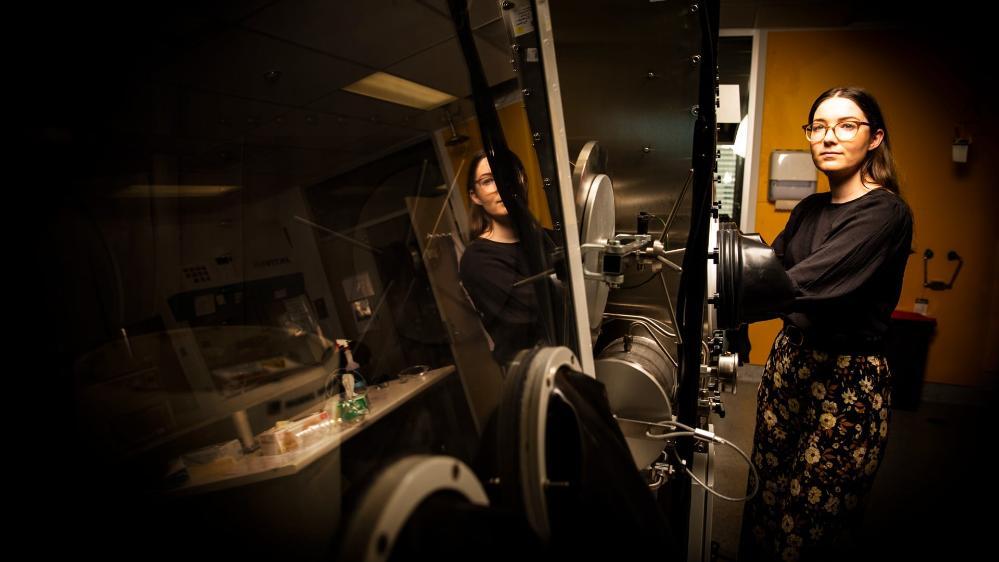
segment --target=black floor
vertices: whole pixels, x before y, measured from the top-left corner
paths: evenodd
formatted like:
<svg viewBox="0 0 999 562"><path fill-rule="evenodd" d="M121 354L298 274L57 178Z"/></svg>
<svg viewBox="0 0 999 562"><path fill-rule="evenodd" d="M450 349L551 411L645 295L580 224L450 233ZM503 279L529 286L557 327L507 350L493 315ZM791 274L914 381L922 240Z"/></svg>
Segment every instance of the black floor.
<svg viewBox="0 0 999 562"><path fill-rule="evenodd" d="M993 558L988 553L999 531L999 515L995 510L999 498L993 478L999 475L997 443L992 434L997 412L992 394L965 388L928 385L916 410L893 409L886 455L876 479L862 531L859 535L840 543L842 551L833 558L847 560L947 560ZM738 394L725 394L726 418L715 420L716 433L734 442L750 454L755 420L756 392L760 380L761 366L742 366ZM718 560L736 560L741 525L742 505L715 499L712 537L719 545ZM744 496L748 470L742 458L728 448L718 448L716 486L726 496Z"/></svg>

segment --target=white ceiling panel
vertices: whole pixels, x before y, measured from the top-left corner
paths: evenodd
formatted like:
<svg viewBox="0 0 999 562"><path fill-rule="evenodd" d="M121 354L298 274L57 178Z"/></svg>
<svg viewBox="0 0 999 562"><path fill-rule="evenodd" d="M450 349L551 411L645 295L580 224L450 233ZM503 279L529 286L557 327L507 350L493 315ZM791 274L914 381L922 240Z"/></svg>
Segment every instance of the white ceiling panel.
<svg viewBox="0 0 999 562"><path fill-rule="evenodd" d="M472 28L476 29L501 17L501 12L498 0L471 0L469 4L469 18ZM424 4L432 9L441 17L445 18L450 24L451 20L447 0L417 0L421 3Z"/></svg>
<svg viewBox="0 0 999 562"><path fill-rule="evenodd" d="M186 89L181 98L181 135L213 139L234 139L246 134L288 110L283 106L220 94Z"/></svg>
<svg viewBox="0 0 999 562"><path fill-rule="evenodd" d="M431 131L447 126L443 107L428 111L411 108L343 91L336 91L310 106L320 111L371 121L391 124L423 131ZM445 105L452 115L469 115L474 111L472 103L467 98Z"/></svg>
<svg viewBox="0 0 999 562"><path fill-rule="evenodd" d="M377 0L355 1L302 0L291 2L281 2L262 10L243 23L245 27L257 30L377 69L381 69L410 55L446 40L454 34L451 23L426 6L414 0Z"/></svg>
<svg viewBox="0 0 999 562"><path fill-rule="evenodd" d="M234 30L226 32L188 52L157 75L157 80L253 99L289 105L305 105L336 89L349 84L368 74L370 69L249 31ZM275 80L269 80L264 76L271 71L278 71L281 75Z"/></svg>
<svg viewBox="0 0 999 562"><path fill-rule="evenodd" d="M460 98L468 96L470 92L468 73L457 39L453 39L418 54L388 68L387 72L445 92ZM476 38L476 45L488 83L494 85L515 77L510 61L510 56L483 39Z"/></svg>
<svg viewBox="0 0 999 562"><path fill-rule="evenodd" d="M248 138L251 142L292 147L320 149L342 149L355 150L360 144L391 144L420 134L422 132L391 125L295 109L273 119L251 132Z"/></svg>

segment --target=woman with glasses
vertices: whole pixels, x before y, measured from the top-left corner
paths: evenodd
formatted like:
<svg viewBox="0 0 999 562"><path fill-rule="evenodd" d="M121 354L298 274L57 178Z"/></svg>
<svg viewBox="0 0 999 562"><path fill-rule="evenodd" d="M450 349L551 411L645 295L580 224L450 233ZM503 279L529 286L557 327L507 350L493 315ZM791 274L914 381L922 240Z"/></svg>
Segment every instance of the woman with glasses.
<svg viewBox="0 0 999 562"><path fill-rule="evenodd" d="M878 103L870 93L858 88L833 88L821 94L812 105L804 130L815 166L828 177L831 191L810 195L797 205L772 246L796 288L794 308L784 315L784 328L776 338L768 358L759 389L753 460L759 471L759 493L745 506L740 560L788 560L838 558L833 549L844 548L844 538L859 523L864 504L885 451L890 415L890 372L883 353L883 339L898 300L912 236L912 216L907 204L901 199L888 130Z"/></svg>
<svg viewBox="0 0 999 562"><path fill-rule="evenodd" d="M503 367L517 351L534 346L542 337L537 324L537 301L533 283L514 285L531 275L526 251L521 247L516 229L497 188L486 154L480 151L471 158L467 186L470 202L470 243L463 254L460 264L460 280L478 312L493 343L493 357ZM523 187L528 177L520 160L514 154L514 161Z"/></svg>

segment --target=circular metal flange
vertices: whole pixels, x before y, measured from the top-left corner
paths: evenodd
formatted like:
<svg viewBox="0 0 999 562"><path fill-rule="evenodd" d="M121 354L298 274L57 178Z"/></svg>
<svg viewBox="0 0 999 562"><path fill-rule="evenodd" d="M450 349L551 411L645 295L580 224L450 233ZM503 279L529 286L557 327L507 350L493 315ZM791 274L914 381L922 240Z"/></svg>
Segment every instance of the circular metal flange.
<svg viewBox="0 0 999 562"><path fill-rule="evenodd" d="M731 387L733 395L736 391L737 387L737 379L739 355L737 353L727 352L720 355L718 359L718 374L719 378L725 386Z"/></svg>
<svg viewBox="0 0 999 562"><path fill-rule="evenodd" d="M603 173L593 177L590 183L581 221L580 244L599 243L603 244L615 237L615 214L613 186L610 178ZM594 340L599 333L610 290L609 285L598 280L586 279L584 283L590 324ZM595 271L600 270L599 255L595 252L588 252L584 258L586 270Z"/></svg>
<svg viewBox="0 0 999 562"><path fill-rule="evenodd" d="M445 491L459 494L474 505L489 506L488 498L481 484L471 469L458 459L445 456L414 455L401 459L382 471L364 495L346 531L341 559L372 562L389 560L393 545L414 511L431 495Z"/></svg>
<svg viewBox="0 0 999 562"><path fill-rule="evenodd" d="M520 409L520 471L525 515L531 527L543 541L550 537L551 530L548 514L546 490L548 481L546 451L546 437L549 400L554 389L556 375L563 370L579 371L579 363L572 351L565 347L548 347L536 352L528 365Z"/></svg>
<svg viewBox="0 0 999 562"><path fill-rule="evenodd" d="M575 194L577 217L580 227L580 244L604 243L614 238L616 225L615 205L612 179L606 173L606 154L596 141L589 141L582 149L577 159L573 174L573 182ZM593 342L598 336L609 294L609 285L598 280L586 279L584 283ZM598 253L592 252L585 256L585 268L591 271L599 271Z"/></svg>
<svg viewBox="0 0 999 562"><path fill-rule="evenodd" d="M572 175L572 183L574 190L577 218L582 217L587 195L587 188L595 175L606 173L607 155L597 141L589 141L582 148L575 162Z"/></svg>

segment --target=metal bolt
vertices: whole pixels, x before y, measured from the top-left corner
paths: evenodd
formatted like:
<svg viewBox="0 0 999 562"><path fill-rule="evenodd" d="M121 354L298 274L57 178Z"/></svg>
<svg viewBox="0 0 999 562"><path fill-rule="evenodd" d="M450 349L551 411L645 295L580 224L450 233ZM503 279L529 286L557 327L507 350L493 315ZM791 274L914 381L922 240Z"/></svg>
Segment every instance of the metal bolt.
<svg viewBox="0 0 999 562"><path fill-rule="evenodd" d="M699 4L697 4L695 3L690 6L691 13L695 13L699 11Z"/></svg>
<svg viewBox="0 0 999 562"><path fill-rule="evenodd" d="M701 64L700 63L702 59L701 55L693 55L690 59L691 64L697 66L695 65Z"/></svg>
<svg viewBox="0 0 999 562"><path fill-rule="evenodd" d="M534 142L537 143L541 141L541 136L540 132L534 132L532 136Z"/></svg>
<svg viewBox="0 0 999 562"><path fill-rule="evenodd" d="M692 116L697 117L698 117L699 113L699 105L695 105L691 107L690 111Z"/></svg>
<svg viewBox="0 0 999 562"><path fill-rule="evenodd" d="M531 89L527 88L526 88L522 90L522 95L525 97L529 97L532 93Z"/></svg>
<svg viewBox="0 0 999 562"><path fill-rule="evenodd" d="M642 148L642 152L648 154L646 153L650 153L652 149L651 146L645 146Z"/></svg>
<svg viewBox="0 0 999 562"><path fill-rule="evenodd" d="M281 76L281 71L277 70L272 70L265 73L264 76L265 80L272 83L276 82Z"/></svg>
<svg viewBox="0 0 999 562"><path fill-rule="evenodd" d="M545 177L544 179L543 177L543 184L546 189L550 188L552 184L552 182L550 178Z"/></svg>
<svg viewBox="0 0 999 562"><path fill-rule="evenodd" d="M513 8L515 3L511 2L513 1L505 0L502 5L503 10L509 10Z"/></svg>
<svg viewBox="0 0 999 562"><path fill-rule="evenodd" d="M658 78L658 76L655 72L649 71L647 74L647 78L650 80Z"/></svg>

